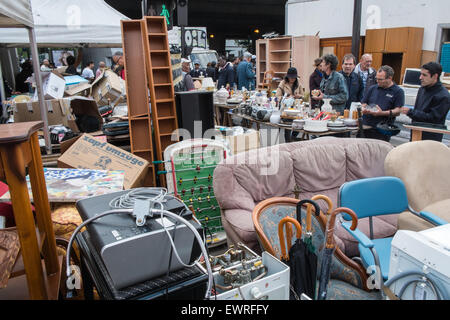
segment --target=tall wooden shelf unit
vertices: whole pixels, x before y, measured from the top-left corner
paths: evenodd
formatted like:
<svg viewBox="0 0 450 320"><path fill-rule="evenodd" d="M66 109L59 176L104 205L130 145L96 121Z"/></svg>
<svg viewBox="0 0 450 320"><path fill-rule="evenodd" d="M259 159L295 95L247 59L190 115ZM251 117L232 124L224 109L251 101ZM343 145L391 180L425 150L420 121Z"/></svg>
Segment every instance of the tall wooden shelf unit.
<svg viewBox="0 0 450 320"><path fill-rule="evenodd" d="M267 39L260 39L256 41L256 45L257 51L256 53L257 57L257 67L256 65L257 73L257 84L259 84L263 83L264 75L265 72L269 70L267 67L268 61Z"/></svg>
<svg viewBox="0 0 450 320"><path fill-rule="evenodd" d="M314 70L313 64L314 60L320 56L320 38L316 36L303 36L291 37L287 36L278 38L266 39L260 39L256 41L257 67L257 76L258 84L262 83L265 70L273 70L276 78L283 78L290 66L297 68L300 84L309 92L309 76Z"/></svg>
<svg viewBox="0 0 450 320"><path fill-rule="evenodd" d="M148 172L144 182L144 186L156 186L155 167L153 163L154 159L154 152L152 140L152 124L147 83L148 83L146 71L141 65L145 60L146 53L142 36L143 24L142 20L122 20L121 22L124 62L127 85L127 94L130 135L131 152L136 155L143 158L149 162Z"/></svg>
<svg viewBox="0 0 450 320"><path fill-rule="evenodd" d="M178 141L178 138L172 141L172 133L178 128L172 70L167 27L165 17L153 16L149 16L142 19L143 27L142 38L144 43L145 53L145 63L146 67L151 100L151 108L156 150L155 160L163 161L163 151L170 145ZM159 182L165 186L165 180L163 176ZM164 170L162 165L160 165L161 170Z"/></svg>
<svg viewBox="0 0 450 320"><path fill-rule="evenodd" d="M277 38L268 39L268 53L267 70L273 70L275 78L284 78L287 71L291 65L292 37L281 37Z"/></svg>

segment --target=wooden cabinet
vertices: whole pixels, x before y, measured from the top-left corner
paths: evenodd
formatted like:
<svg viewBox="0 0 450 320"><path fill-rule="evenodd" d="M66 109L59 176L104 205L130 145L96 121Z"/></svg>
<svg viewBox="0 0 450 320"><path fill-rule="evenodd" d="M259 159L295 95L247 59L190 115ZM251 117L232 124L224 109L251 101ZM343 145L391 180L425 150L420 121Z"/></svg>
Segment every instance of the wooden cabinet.
<svg viewBox="0 0 450 320"><path fill-rule="evenodd" d="M369 53L370 52L374 53L377 52L383 52L385 45L386 33L386 29L368 29L370 30L366 30L365 47L365 52Z"/></svg>
<svg viewBox="0 0 450 320"><path fill-rule="evenodd" d="M320 56L320 38L313 36L300 36L293 38L292 49L292 66L296 68L298 72L299 78L299 82L306 92L309 92L309 78L314 70L314 60Z"/></svg>
<svg viewBox="0 0 450 320"><path fill-rule="evenodd" d="M385 44L382 52L396 53L400 52L404 52L408 50L408 42L409 28L390 28L386 30Z"/></svg>
<svg viewBox="0 0 450 320"><path fill-rule="evenodd" d="M370 53L372 54L373 61L372 62L372 68L375 68L373 69L378 70L382 65L383 55L384 54L379 52Z"/></svg>
<svg viewBox="0 0 450 320"><path fill-rule="evenodd" d="M352 37L344 37L342 38L332 38L320 39L320 55L322 56L330 53L336 55L338 59L338 65L337 69L339 72L342 68L342 64L343 58L346 54L352 53ZM363 47L362 45L363 41L361 39L360 44L359 57L358 55L357 59L361 56Z"/></svg>
<svg viewBox="0 0 450 320"><path fill-rule="evenodd" d="M365 53L372 53L373 57L373 67L378 68L384 64L391 65L397 71L393 79L398 83L402 82L404 73L406 68L419 68L421 63L423 36L424 32L424 28L408 27L393 28L366 30L365 49Z"/></svg>

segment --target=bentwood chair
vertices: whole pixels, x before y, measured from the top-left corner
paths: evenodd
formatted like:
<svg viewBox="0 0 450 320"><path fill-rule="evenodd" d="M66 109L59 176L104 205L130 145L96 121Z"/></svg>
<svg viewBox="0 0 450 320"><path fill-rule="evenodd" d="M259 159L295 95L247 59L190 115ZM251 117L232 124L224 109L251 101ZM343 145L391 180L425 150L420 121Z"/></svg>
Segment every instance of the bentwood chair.
<svg viewBox="0 0 450 320"><path fill-rule="evenodd" d="M255 208L253 212L252 217L258 240L263 250L282 260L282 252L278 229L279 223L286 217L290 217L296 219L296 209L297 205L300 200L292 198L282 197L274 197L260 202ZM336 246L333 256L331 266L331 278L328 291L327 299L341 299L364 300L379 299L378 293L369 291L367 287L367 275L364 269L357 263L349 258ZM327 218L323 212L316 216L314 207L310 205L305 205L302 210L301 223L301 229L306 231L301 234L307 235L307 211L312 209L311 220L311 226L312 244L316 248L318 260L318 266L321 266L321 253L324 247ZM289 228L286 232L292 235L292 245L296 240L296 231Z"/></svg>

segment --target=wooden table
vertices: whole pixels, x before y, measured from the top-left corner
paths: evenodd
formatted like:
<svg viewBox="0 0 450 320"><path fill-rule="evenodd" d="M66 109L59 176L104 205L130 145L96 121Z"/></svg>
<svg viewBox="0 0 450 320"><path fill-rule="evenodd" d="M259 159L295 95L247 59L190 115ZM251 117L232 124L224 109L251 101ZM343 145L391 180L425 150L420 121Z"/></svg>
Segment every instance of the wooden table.
<svg viewBox="0 0 450 320"><path fill-rule="evenodd" d="M411 125L402 125L406 128L411 130L411 141L418 141L422 140L422 132L428 132L446 134L450 134L450 130L432 128L428 127L424 127Z"/></svg>
<svg viewBox="0 0 450 320"><path fill-rule="evenodd" d="M239 106L239 104L220 104L216 103L214 104L216 119L216 125L224 126L229 127L233 126L232 121L231 115L227 111L232 110Z"/></svg>
<svg viewBox="0 0 450 320"><path fill-rule="evenodd" d="M8 281L8 286L0 291L0 299L16 299L18 292L22 293L28 287L29 299L57 299L58 295L61 275L61 257L57 257L56 245L42 163L37 131L45 124L41 121L35 121L0 125L0 178L5 179L9 187L17 230L21 246L21 255L16 261L23 260L24 270L22 274L24 289L20 279L12 278ZM37 224L37 232L30 201L26 178L26 170L28 166L34 202Z"/></svg>
<svg viewBox="0 0 450 320"><path fill-rule="evenodd" d="M291 125L275 124L268 121L263 121L257 120L247 115L239 114L235 114L235 116L239 117L247 121L246 127L251 128L254 122L259 132L261 124L267 126L279 129L283 129L291 131L298 132L302 134L300 140L310 140L310 135L319 136L326 136L333 135L339 133L349 133L347 132L354 133L359 130L358 128L354 129L349 129L342 131L337 132L335 131L330 131L318 133L319 132L312 132L301 129L293 129Z"/></svg>

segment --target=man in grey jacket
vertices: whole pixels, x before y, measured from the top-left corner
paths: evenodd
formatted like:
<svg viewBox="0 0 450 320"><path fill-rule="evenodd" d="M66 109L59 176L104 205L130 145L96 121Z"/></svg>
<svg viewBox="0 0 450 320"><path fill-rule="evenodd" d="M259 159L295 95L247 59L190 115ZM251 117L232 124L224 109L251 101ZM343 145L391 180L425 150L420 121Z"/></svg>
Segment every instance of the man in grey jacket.
<svg viewBox="0 0 450 320"><path fill-rule="evenodd" d="M344 76L336 71L338 63L338 58L332 54L328 54L322 57L321 69L323 73L323 78L320 85L320 95L311 97L316 100L331 99L331 104L334 110L338 112L342 115L344 111L348 97L349 96Z"/></svg>

